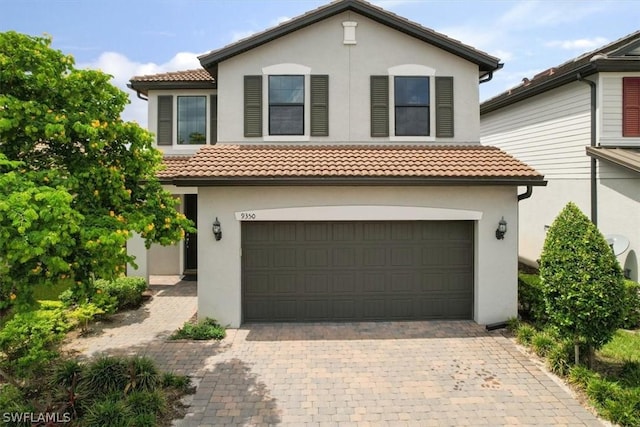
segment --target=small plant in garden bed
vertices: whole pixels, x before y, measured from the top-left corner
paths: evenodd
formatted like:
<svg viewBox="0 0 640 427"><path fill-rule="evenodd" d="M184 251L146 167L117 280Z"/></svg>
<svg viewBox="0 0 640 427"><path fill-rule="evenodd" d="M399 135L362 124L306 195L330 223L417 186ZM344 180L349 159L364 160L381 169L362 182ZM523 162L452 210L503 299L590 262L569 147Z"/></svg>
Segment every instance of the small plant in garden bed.
<svg viewBox="0 0 640 427"><path fill-rule="evenodd" d="M224 327L218 324L216 320L207 317L195 323L186 321L182 328L179 329L169 338L174 340L181 339L204 340L222 340L226 335L226 331Z"/></svg>

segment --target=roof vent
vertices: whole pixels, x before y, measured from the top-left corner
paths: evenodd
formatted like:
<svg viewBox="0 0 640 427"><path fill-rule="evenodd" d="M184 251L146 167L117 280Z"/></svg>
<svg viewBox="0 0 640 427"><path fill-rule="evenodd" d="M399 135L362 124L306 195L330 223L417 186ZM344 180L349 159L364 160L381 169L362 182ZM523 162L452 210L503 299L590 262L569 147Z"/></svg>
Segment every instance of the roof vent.
<svg viewBox="0 0 640 427"><path fill-rule="evenodd" d="M590 58L590 62L594 62L594 61L603 59L607 59L609 57L605 54L603 53L599 53L594 55Z"/></svg>
<svg viewBox="0 0 640 427"><path fill-rule="evenodd" d="M530 84L530 80L526 77L522 79L522 82L524 86L526 86Z"/></svg>
<svg viewBox="0 0 640 427"><path fill-rule="evenodd" d="M344 35L343 44L348 45L353 45L357 44L356 37L356 32L357 22L351 21L346 21L342 23L344 31Z"/></svg>

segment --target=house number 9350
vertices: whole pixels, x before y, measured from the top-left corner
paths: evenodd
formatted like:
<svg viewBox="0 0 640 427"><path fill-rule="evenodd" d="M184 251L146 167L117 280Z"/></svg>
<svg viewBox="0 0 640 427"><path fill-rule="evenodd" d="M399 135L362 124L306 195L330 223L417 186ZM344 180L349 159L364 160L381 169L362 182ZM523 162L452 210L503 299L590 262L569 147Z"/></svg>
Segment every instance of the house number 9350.
<svg viewBox="0 0 640 427"><path fill-rule="evenodd" d="M244 212L240 213L240 219L243 220L255 220L256 218L256 214L251 212Z"/></svg>

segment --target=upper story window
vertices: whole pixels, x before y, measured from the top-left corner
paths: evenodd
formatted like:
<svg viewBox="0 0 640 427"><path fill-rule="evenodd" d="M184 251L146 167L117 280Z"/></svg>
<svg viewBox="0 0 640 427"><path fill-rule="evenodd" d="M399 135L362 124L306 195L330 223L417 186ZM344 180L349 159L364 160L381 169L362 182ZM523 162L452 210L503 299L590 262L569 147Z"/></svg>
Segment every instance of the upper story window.
<svg viewBox="0 0 640 427"><path fill-rule="evenodd" d="M435 71L422 66L405 65L391 68L389 75L374 75L370 77L370 91L371 137L387 137L392 140L431 141L437 138L449 138L454 137L454 84L453 77L447 76L433 76Z"/></svg>
<svg viewBox="0 0 640 427"><path fill-rule="evenodd" d="M640 77L625 77L623 80L623 137L640 137Z"/></svg>
<svg viewBox="0 0 640 427"><path fill-rule="evenodd" d="M158 146L187 147L191 145L197 145L209 143L214 145L217 141L217 94L207 95L157 95L157 117L156 138Z"/></svg>
<svg viewBox="0 0 640 427"><path fill-rule="evenodd" d="M277 64L263 69L263 75L244 75L244 137L261 137L267 140L274 141L309 140L309 137L323 137L329 135L329 75L310 74L310 68L294 64ZM267 84L267 90L263 91L263 86Z"/></svg>
<svg viewBox="0 0 640 427"><path fill-rule="evenodd" d="M395 136L428 136L430 133L430 109L429 78L418 76L396 76L394 80Z"/></svg>
<svg viewBox="0 0 640 427"><path fill-rule="evenodd" d="M194 144L206 144L206 96L179 96L177 99L177 142L179 145Z"/></svg>
<svg viewBox="0 0 640 427"><path fill-rule="evenodd" d="M304 135L304 101L305 103L304 87L305 83L304 76L298 75L271 75L269 78L269 135Z"/></svg>

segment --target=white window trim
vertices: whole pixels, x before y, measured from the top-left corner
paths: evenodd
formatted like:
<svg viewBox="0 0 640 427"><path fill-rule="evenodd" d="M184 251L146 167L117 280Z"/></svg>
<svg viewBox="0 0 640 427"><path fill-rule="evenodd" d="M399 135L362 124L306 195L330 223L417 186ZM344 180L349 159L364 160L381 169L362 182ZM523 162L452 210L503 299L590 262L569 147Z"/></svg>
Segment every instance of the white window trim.
<svg viewBox="0 0 640 427"><path fill-rule="evenodd" d="M210 96L217 93L214 91L174 91L176 92L166 93L166 95L173 95L173 114L172 145L158 146L161 149L171 148L172 151L178 151L191 152L196 151L202 146L211 144L210 138L211 132L210 125ZM205 112L206 134L205 144L178 144L178 98L187 96L205 96Z"/></svg>
<svg viewBox="0 0 640 427"><path fill-rule="evenodd" d="M310 131L309 129L311 116L310 113L310 80L311 68L304 65L292 63L282 63L268 66L262 68L263 78L262 91L263 89L263 141L291 142L310 141ZM300 75L304 76L304 133L301 135L269 135L269 86L268 77L271 75Z"/></svg>
<svg viewBox="0 0 640 427"><path fill-rule="evenodd" d="M435 101L435 80L436 70L427 66L416 64L403 64L388 68L389 82L389 140L401 142L432 142L436 140L435 135L435 108L433 108ZM429 77L429 106L430 122L429 124L430 136L395 136L395 77L413 76Z"/></svg>

